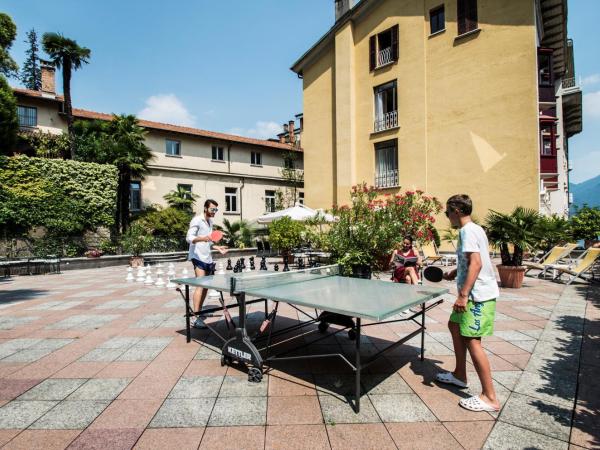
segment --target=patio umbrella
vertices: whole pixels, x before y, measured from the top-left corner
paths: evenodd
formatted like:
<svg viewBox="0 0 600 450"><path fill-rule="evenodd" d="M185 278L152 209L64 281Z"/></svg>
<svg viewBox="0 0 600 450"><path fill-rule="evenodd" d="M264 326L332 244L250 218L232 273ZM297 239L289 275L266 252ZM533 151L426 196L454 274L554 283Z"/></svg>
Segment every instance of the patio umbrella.
<svg viewBox="0 0 600 450"><path fill-rule="evenodd" d="M322 210L314 210L306 206L296 202L295 206L286 209L265 214L257 218L256 221L261 224L268 224L282 217L289 217L295 221L303 221L317 217L323 217L328 222L332 222L336 219L331 215L326 213Z"/></svg>

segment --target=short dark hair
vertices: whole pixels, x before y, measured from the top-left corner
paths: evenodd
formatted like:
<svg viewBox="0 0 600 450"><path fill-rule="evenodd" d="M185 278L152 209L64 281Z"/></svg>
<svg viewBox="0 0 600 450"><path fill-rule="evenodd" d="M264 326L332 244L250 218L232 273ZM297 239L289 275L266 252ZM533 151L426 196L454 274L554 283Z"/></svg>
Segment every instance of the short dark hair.
<svg viewBox="0 0 600 450"><path fill-rule="evenodd" d="M458 211L461 215L467 216L472 213L472 201L468 195L464 194L457 194L449 198L446 203L449 208Z"/></svg>
<svg viewBox="0 0 600 450"><path fill-rule="evenodd" d="M212 204L216 206L218 206L218 204L215 200L211 199L207 199L204 203L204 207L205 209L207 208Z"/></svg>
<svg viewBox="0 0 600 450"><path fill-rule="evenodd" d="M413 239L412 236L408 235L406 235L405 237L404 235L403 241L406 240L410 241L411 245L413 243Z"/></svg>

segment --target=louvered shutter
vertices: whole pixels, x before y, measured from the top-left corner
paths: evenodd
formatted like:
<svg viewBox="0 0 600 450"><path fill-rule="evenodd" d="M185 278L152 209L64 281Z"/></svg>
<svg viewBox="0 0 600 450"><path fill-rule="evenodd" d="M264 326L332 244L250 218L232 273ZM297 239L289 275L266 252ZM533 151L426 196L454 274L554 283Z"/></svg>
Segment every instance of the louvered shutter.
<svg viewBox="0 0 600 450"><path fill-rule="evenodd" d="M458 35L464 34L467 30L466 21L466 0L457 0L457 17Z"/></svg>
<svg viewBox="0 0 600 450"><path fill-rule="evenodd" d="M477 0L468 0L467 23L467 31L471 31L477 29L478 25L478 17L477 4Z"/></svg>
<svg viewBox="0 0 600 450"><path fill-rule="evenodd" d="M391 37L392 57L393 61L397 61L399 57L399 27L400 26L396 25L391 29Z"/></svg>
<svg viewBox="0 0 600 450"><path fill-rule="evenodd" d="M376 66L376 36L374 35L370 37L369 42L369 64L370 72L374 70Z"/></svg>

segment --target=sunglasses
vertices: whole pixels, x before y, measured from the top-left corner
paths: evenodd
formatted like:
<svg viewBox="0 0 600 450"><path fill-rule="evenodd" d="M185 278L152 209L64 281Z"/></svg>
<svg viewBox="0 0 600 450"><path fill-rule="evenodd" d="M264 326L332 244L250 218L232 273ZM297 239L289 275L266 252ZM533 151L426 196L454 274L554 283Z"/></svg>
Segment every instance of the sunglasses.
<svg viewBox="0 0 600 450"><path fill-rule="evenodd" d="M209 210L211 213L215 213L218 212L218 208L209 208Z"/></svg>

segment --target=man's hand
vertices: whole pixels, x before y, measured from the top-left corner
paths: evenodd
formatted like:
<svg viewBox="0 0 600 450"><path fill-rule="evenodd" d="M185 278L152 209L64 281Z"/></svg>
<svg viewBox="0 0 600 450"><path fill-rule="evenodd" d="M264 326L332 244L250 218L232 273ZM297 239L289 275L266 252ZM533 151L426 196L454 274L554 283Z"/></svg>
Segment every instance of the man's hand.
<svg viewBox="0 0 600 450"><path fill-rule="evenodd" d="M453 310L456 312L461 313L466 311L466 308L468 300L467 296L463 295L459 293L459 294L453 306Z"/></svg>
<svg viewBox="0 0 600 450"><path fill-rule="evenodd" d="M450 281L454 280L456 277L457 272L455 268L454 270L450 271L443 274L443 279Z"/></svg>
<svg viewBox="0 0 600 450"><path fill-rule="evenodd" d="M225 255L228 251L228 247L224 246L213 246L213 248L217 250L221 255Z"/></svg>

